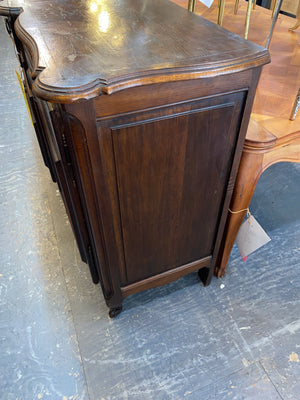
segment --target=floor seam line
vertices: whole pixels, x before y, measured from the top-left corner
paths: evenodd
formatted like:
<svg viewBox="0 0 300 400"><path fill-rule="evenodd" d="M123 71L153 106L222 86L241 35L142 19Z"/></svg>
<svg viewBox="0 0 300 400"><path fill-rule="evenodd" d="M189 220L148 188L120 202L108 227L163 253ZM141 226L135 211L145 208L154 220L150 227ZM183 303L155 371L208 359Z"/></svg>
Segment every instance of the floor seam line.
<svg viewBox="0 0 300 400"><path fill-rule="evenodd" d="M283 398L282 396L278 390L272 379L264 367L261 361L262 360L258 360L259 364L267 376L269 380L273 386L280 398L280 399L284 400L284 396Z"/></svg>

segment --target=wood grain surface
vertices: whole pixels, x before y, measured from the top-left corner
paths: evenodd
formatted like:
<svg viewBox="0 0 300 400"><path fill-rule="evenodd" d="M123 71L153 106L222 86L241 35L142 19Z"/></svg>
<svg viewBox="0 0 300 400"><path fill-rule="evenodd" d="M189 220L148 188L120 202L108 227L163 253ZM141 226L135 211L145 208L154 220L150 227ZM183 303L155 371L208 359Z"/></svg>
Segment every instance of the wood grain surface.
<svg viewBox="0 0 300 400"><path fill-rule="evenodd" d="M38 75L33 88L38 96L48 100L63 101L71 101L76 99L94 97L103 91L108 93L127 87L158 82L184 80L209 75L223 74L264 64L268 59L268 53L263 49L248 43L239 37L220 28L216 29L210 21L204 20L169 1L153 0L124 0L121 7L118 0L95 1L71 0L63 3L59 0L48 2L37 0L6 0L1 5L0 11L7 6L20 5L24 9L17 21L15 27L17 34L26 46L30 55L34 74Z"/></svg>

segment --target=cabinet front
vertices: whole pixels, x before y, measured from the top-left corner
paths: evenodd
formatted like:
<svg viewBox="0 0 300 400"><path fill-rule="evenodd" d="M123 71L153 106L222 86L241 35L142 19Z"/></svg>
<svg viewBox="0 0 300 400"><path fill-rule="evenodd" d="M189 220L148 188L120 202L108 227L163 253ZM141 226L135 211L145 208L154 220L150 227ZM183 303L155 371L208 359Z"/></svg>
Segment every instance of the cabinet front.
<svg viewBox="0 0 300 400"><path fill-rule="evenodd" d="M212 258L213 254L236 145L242 111L246 94L242 92L195 100L176 105L133 113L129 115L98 119L98 137L99 145L106 152L106 159L102 160L106 176L114 176L114 192L117 193L117 209L114 214L119 216L120 235L122 239L124 266L121 272L122 287L161 273L199 261Z"/></svg>

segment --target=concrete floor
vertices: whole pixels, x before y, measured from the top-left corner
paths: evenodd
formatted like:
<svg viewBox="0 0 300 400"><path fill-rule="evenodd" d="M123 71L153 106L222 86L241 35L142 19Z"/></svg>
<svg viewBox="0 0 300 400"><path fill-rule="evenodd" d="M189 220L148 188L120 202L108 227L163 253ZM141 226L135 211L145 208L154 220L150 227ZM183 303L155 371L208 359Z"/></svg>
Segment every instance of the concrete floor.
<svg viewBox="0 0 300 400"><path fill-rule="evenodd" d="M226 276L220 280L214 279L209 287L203 289L195 273L169 285L131 296L124 301L124 311L114 320L110 319L99 287L92 284L87 266L81 262L59 193L42 161L33 129L30 123L14 70L18 67L10 41L1 23L0 32L0 116L0 222L0 291L0 400L7 400L172 400L213 400L234 399L259 400L300 399L300 178L300 164L276 164L265 172L258 185L250 210L273 239L243 263L234 247Z"/></svg>

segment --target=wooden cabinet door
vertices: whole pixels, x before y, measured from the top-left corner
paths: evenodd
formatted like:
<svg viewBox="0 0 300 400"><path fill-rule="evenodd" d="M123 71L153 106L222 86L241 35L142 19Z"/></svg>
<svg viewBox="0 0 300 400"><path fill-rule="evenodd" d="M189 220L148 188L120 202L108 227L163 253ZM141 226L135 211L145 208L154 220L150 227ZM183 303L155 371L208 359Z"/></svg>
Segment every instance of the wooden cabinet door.
<svg viewBox="0 0 300 400"><path fill-rule="evenodd" d="M242 92L191 101L180 104L98 121L98 134L99 144L110 149L110 165L114 165L115 186L118 197L119 214L125 266L121 279L124 286L213 255L217 234L235 151L242 111L246 95Z"/></svg>

